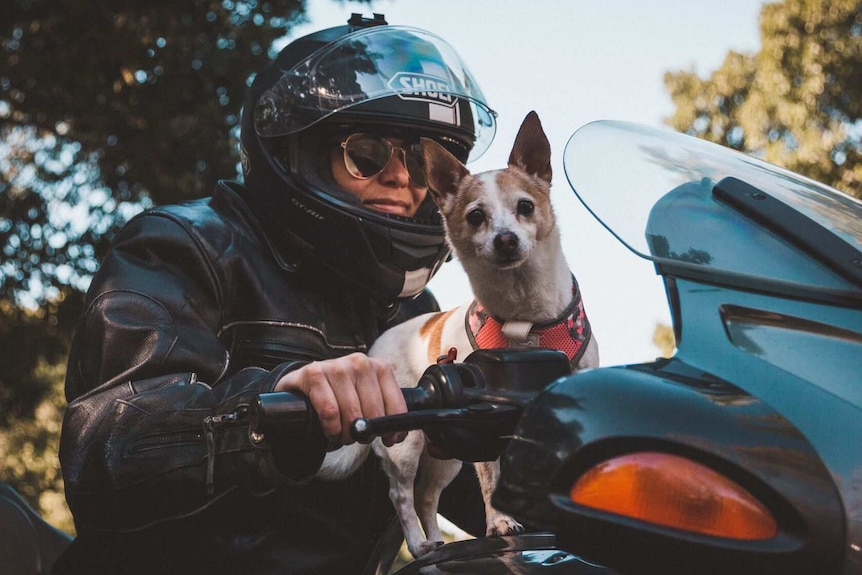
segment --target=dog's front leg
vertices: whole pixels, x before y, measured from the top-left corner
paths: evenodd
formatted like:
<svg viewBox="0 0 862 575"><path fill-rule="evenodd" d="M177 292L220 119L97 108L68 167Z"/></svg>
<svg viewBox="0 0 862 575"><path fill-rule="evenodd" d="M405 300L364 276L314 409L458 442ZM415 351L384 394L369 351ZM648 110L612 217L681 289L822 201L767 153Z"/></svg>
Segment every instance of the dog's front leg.
<svg viewBox="0 0 862 575"><path fill-rule="evenodd" d="M491 498L496 486L500 471L499 460L491 462L477 462L475 466L485 506L486 520L486 536L508 535L523 532L523 526L512 517L497 510L491 505Z"/></svg>
<svg viewBox="0 0 862 575"><path fill-rule="evenodd" d="M444 488L449 485L458 474L462 466L461 461L454 459L443 460L432 457L426 451L423 455L420 464L420 469L415 491L415 495L418 515L428 541L429 545L435 542L442 546L443 539L437 518L440 497Z"/></svg>
<svg viewBox="0 0 862 575"><path fill-rule="evenodd" d="M380 460L384 471L388 476L390 484L389 495L399 519L408 549L413 556L418 558L438 547L437 542L427 540L421 528L415 505L414 488L420 458L425 446L425 435L420 431L411 431L403 442L387 448L378 440L374 442L374 450Z"/></svg>

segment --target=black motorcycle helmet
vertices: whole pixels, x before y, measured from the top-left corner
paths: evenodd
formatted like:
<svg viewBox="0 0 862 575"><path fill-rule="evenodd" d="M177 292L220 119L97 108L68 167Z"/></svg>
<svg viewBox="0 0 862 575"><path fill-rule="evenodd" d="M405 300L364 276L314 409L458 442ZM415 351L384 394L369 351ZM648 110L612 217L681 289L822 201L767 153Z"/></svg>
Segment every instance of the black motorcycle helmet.
<svg viewBox="0 0 862 575"><path fill-rule="evenodd" d="M330 281L346 283L385 303L418 295L449 254L439 213L428 195L416 216L409 218L380 213L362 207L357 198L333 184L330 167L331 149L349 133L362 131L413 139L421 136L434 138L464 162L477 158L487 149L495 133L495 113L489 108L473 78L451 46L437 36L418 29L388 25L380 14L368 20L355 13L345 26L327 29L293 41L254 78L244 106L241 125L242 167L249 200L283 267L314 266Z"/></svg>

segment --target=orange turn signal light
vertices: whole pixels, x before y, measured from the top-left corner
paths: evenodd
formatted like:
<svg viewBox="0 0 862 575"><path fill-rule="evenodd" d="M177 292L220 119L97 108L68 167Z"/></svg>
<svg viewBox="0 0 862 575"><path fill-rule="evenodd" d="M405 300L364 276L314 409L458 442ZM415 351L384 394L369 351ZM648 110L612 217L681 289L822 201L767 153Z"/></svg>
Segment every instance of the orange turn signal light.
<svg viewBox="0 0 862 575"><path fill-rule="evenodd" d="M570 499L577 504L659 525L696 533L739 540L762 540L774 537L778 532L776 520L765 506L736 482L701 464L683 457L659 452L642 452L616 457L593 466L575 482L570 491Z"/></svg>

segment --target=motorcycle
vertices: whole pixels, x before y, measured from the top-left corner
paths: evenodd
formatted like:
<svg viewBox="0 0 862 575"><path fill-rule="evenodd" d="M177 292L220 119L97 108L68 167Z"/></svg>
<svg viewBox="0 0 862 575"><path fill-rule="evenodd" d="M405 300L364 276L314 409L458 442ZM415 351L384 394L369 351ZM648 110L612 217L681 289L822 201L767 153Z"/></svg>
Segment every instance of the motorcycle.
<svg viewBox="0 0 862 575"><path fill-rule="evenodd" d="M564 355L546 349L479 350L462 362L429 366L416 389L404 391L411 410L402 415L354 422L354 437L363 441L394 430L423 429L442 452L466 461L501 460L501 477L492 502L538 532L449 543L397 570L398 575L438 573L556 573L568 575L670 573L808 573L848 575L862 573L862 258L862 203L847 195L750 156L682 134L625 122L601 121L588 124L571 136L564 153L565 178L586 209L634 254L651 262L664 282L677 348L673 357L642 364L606 367L570 374ZM252 409L252 428L259 441L274 441L293 426L307 427L310 415L301 397L263 393ZM9 495L0 492L0 517L10 505L30 521L31 538L18 534L17 550L36 550L28 570L16 563L14 573L39 573L65 539ZM388 537L369 573L389 573L401 539L399 530Z"/></svg>

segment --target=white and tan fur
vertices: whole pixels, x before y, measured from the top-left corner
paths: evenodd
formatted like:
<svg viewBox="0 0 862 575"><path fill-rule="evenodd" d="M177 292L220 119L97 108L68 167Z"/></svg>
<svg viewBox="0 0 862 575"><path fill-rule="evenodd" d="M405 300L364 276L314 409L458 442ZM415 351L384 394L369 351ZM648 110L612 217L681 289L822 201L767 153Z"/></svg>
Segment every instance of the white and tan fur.
<svg viewBox="0 0 862 575"><path fill-rule="evenodd" d="M430 191L444 218L447 239L467 273L474 296L490 315L502 321L523 321L539 324L551 322L561 316L572 300L572 275L561 249L559 233L550 200L551 169L550 146L534 111L526 116L516 138L507 168L473 175L443 147L429 139L422 142ZM390 479L390 497L399 516L410 552L417 558L443 544L436 516L440 494L461 469L461 461L436 459L428 454L424 432L414 431L401 443L387 449L378 439L372 446ZM401 387L415 387L425 369L454 346L460 362L473 351L464 326L470 302L453 310L420 316L384 332L368 353L389 360ZM475 463L486 510L486 535L505 535L522 531L521 524L491 506L491 498L499 473L499 461ZM348 475L359 465L365 446L351 446L328 455L319 476L330 479ZM598 347L592 337L577 369L598 365Z"/></svg>

